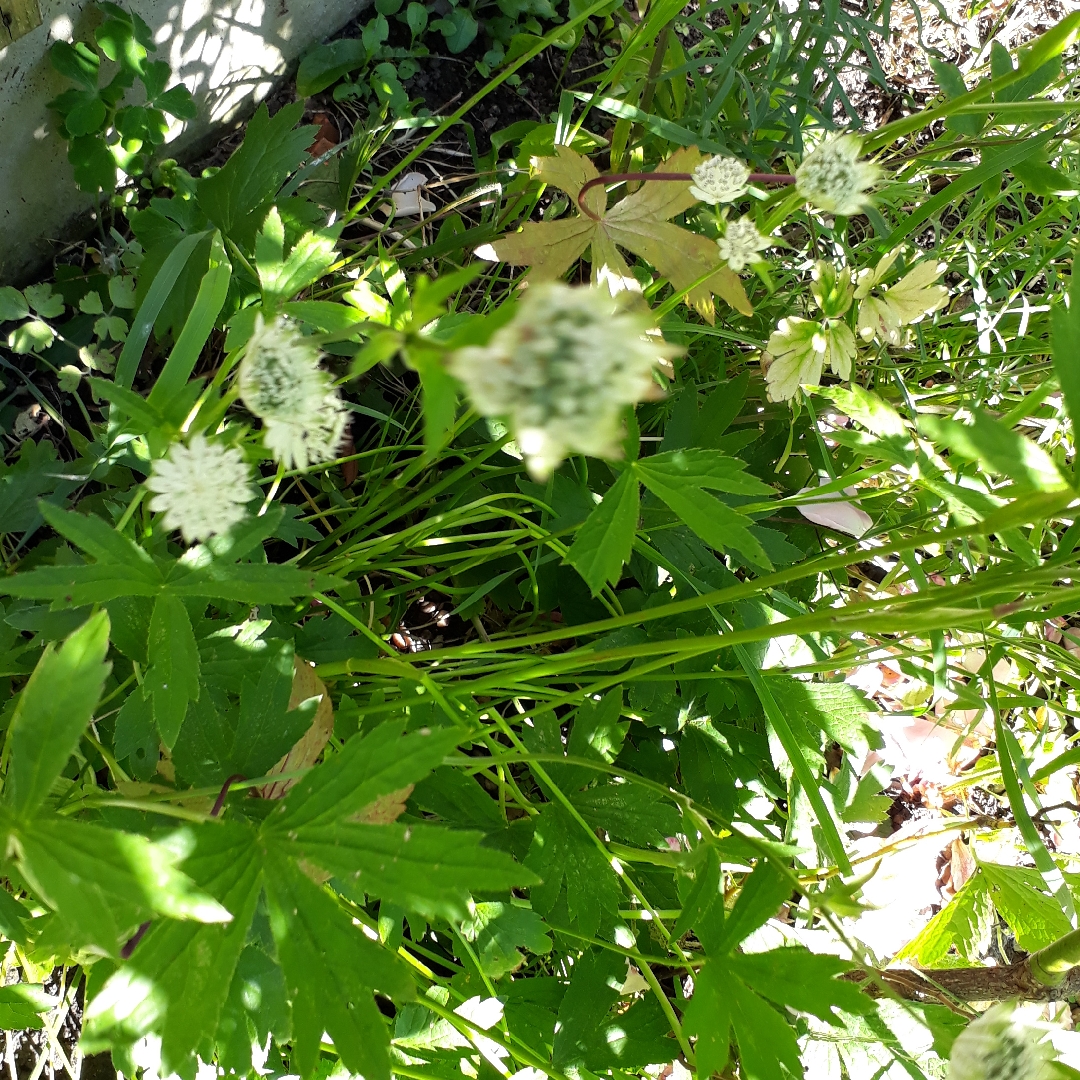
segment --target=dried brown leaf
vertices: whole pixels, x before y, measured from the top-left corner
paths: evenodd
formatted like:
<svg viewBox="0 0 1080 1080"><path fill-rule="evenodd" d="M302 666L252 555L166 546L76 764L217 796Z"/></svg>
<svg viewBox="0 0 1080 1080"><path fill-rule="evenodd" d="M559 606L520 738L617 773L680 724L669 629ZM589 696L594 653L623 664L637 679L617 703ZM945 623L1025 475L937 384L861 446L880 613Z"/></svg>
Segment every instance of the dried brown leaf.
<svg viewBox="0 0 1080 1080"><path fill-rule="evenodd" d="M349 820L360 824L391 824L403 813L406 807L406 803L413 790L414 785L410 784L402 788L379 797L352 816Z"/></svg>
<svg viewBox="0 0 1080 1080"><path fill-rule="evenodd" d="M334 719L333 710L326 686L307 662L298 657L294 657L294 677L288 708L295 709L303 702L313 697L321 697L310 728L270 771L268 775L283 773L310 767L315 764L326 745L333 731ZM271 799L281 799L295 783L296 779L267 783L256 790L260 797Z"/></svg>

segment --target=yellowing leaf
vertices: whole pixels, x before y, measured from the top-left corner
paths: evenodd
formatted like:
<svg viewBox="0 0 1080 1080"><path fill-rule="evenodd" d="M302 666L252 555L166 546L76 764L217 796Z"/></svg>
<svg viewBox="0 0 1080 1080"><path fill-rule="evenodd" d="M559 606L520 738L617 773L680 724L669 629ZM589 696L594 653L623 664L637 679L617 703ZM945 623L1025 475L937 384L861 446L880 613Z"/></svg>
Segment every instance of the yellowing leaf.
<svg viewBox="0 0 1080 1080"><path fill-rule="evenodd" d="M519 232L502 237L491 246L491 255L500 261L531 267L531 278L538 281L558 280L590 247L593 283L606 285L612 294L638 286L619 248L626 249L646 260L678 290L684 290L714 269L714 274L689 292L686 299L710 324L714 321L714 293L745 315L753 312L737 274L721 263L716 242L677 226L668 220L695 205L688 184L673 182L647 182L609 209L603 185L594 186L586 195L586 206L601 218L595 221L583 214L553 222L528 222ZM589 159L561 145L552 156L530 160L536 177L566 193L575 204L582 186L599 175ZM705 157L695 148L682 148L656 169L661 172L690 173Z"/></svg>

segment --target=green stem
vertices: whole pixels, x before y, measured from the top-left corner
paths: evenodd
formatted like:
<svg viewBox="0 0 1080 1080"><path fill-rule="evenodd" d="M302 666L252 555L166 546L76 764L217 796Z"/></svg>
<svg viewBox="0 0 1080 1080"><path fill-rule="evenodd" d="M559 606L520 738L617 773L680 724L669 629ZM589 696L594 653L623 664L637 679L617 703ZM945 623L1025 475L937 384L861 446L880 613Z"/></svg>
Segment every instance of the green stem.
<svg viewBox="0 0 1080 1080"><path fill-rule="evenodd" d="M1032 976L1039 982L1048 986L1055 986L1061 983L1070 970L1080 964L1080 930L1074 930L1049 945L1031 955L1028 962Z"/></svg>

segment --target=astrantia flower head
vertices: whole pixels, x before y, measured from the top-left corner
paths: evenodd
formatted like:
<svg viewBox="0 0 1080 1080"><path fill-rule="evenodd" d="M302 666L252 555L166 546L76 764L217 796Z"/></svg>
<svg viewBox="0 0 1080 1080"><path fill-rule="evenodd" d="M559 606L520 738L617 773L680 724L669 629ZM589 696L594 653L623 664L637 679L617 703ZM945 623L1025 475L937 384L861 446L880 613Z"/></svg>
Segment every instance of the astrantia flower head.
<svg viewBox="0 0 1080 1080"><path fill-rule="evenodd" d="M690 191L697 199L713 205L737 201L746 194L750 169L742 162L732 157L716 155L699 164L693 171L693 182L690 187Z"/></svg>
<svg viewBox="0 0 1080 1080"><path fill-rule="evenodd" d="M145 486L155 494L148 507L154 511L164 511L164 524L169 529L179 529L187 543L191 543L228 530L246 516L245 504L251 500L250 471L239 450L208 441L201 435L195 435L186 446L181 442L174 443L165 457L154 461Z"/></svg>
<svg viewBox="0 0 1080 1080"><path fill-rule="evenodd" d="M758 261L761 252L770 245L770 240L760 234L754 222L747 216L728 223L725 234L717 240L720 256L734 272L739 272L749 264Z"/></svg>
<svg viewBox="0 0 1080 1080"><path fill-rule="evenodd" d="M914 324L947 304L949 298L948 289L935 283L947 267L947 263L930 260L919 261L896 285L880 289L877 295L871 295L886 275L900 251L894 251L883 258L873 270L863 270L854 296L861 301L858 319L858 331L863 340L869 341L876 337L890 345L900 345L902 340L901 327Z"/></svg>
<svg viewBox="0 0 1080 1080"><path fill-rule="evenodd" d="M952 1047L948 1076L949 1080L1049 1080L1060 1075L1054 1064L1056 1054L1049 1040L1050 1029L1048 1025L1025 1021L1022 1010L1011 1002L994 1006L967 1027L957 1038Z"/></svg>
<svg viewBox="0 0 1080 1080"><path fill-rule="evenodd" d="M856 351L854 336L846 323L826 319L818 322L796 317L781 319L768 342L761 359L766 372L767 394L770 401L791 400L802 385L818 385L826 363L840 378L849 380Z"/></svg>
<svg viewBox="0 0 1080 1080"><path fill-rule="evenodd" d="M545 479L571 451L610 459L620 456L621 414L625 406L660 395L652 375L658 362L681 351L649 333L648 314L631 309L625 293L613 299L605 289L545 283L530 287L511 322L497 331L487 346L461 349L450 356L449 369L463 384L474 407L485 416L505 421L535 478Z"/></svg>
<svg viewBox="0 0 1080 1080"><path fill-rule="evenodd" d="M862 142L852 133L826 139L804 159L795 172L797 190L810 203L821 210L842 215L851 215L861 212L870 202L869 191L885 174L876 164L859 160Z"/></svg>
<svg viewBox="0 0 1080 1080"><path fill-rule="evenodd" d="M264 443L276 459L288 468L300 468L333 458L344 434L347 413L330 375L319 367L321 356L319 349L297 329L277 317L266 323L259 313L240 365L238 383L240 395L247 408L264 421Z"/></svg>

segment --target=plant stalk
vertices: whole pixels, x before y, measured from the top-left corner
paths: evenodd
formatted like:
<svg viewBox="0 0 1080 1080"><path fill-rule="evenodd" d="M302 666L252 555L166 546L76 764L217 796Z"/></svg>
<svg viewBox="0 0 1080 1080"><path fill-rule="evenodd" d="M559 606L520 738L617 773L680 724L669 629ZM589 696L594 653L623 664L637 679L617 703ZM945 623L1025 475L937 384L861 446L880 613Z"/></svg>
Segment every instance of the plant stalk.
<svg viewBox="0 0 1080 1080"><path fill-rule="evenodd" d="M592 178L583 185L577 196L577 205L582 213L595 221L602 221L602 215L597 215L584 204L584 197L589 190L599 185L630 181L673 181L686 182L694 180L692 173L672 172L628 172L604 175ZM795 176L788 174L760 173L751 173L748 178L749 182L772 184L791 184L795 182Z"/></svg>

